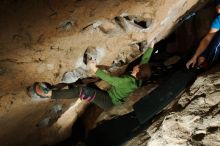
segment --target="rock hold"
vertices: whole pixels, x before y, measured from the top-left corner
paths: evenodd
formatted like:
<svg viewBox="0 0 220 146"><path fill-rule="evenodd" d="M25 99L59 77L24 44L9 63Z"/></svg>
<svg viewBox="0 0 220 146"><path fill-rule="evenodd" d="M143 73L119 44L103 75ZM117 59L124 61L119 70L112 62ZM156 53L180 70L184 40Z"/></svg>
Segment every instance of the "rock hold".
<svg viewBox="0 0 220 146"><path fill-rule="evenodd" d="M74 26L75 22L72 20L65 20L61 22L60 22L57 28L58 29L64 30L67 31L72 30L70 29Z"/></svg>
<svg viewBox="0 0 220 146"><path fill-rule="evenodd" d="M73 83L77 81L79 79L88 77L87 76L87 70L81 67L79 67L70 72L66 72L63 76L62 81L64 83Z"/></svg>

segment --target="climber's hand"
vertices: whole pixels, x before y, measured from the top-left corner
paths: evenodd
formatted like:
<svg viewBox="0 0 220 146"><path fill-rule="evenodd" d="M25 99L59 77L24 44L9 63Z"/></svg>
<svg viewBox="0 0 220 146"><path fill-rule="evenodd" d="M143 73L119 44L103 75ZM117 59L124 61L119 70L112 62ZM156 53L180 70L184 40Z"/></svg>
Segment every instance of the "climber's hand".
<svg viewBox="0 0 220 146"><path fill-rule="evenodd" d="M95 63L97 62L93 60L89 60L87 64L87 68L90 70L95 73L97 70L98 69L96 65L98 65Z"/></svg>

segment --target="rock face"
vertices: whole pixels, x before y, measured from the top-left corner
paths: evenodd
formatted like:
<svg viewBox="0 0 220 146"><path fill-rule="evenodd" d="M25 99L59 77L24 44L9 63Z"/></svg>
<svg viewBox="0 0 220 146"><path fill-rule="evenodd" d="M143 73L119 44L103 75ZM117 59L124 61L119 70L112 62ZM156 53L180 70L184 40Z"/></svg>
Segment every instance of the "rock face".
<svg viewBox="0 0 220 146"><path fill-rule="evenodd" d="M200 7L205 4L209 0L162 0L158 1L150 0L120 0L110 1L90 0L54 1L46 0L32 1L26 0L22 1L10 0L2 0L0 7L1 16L0 31L0 116L1 119L0 124L1 129L0 134L0 141L2 145L36 145L51 144L63 139L70 133L72 124L83 111L87 104L79 100L65 100L59 101L43 100L38 102L34 102L25 94L25 87L36 81L45 81L55 83L62 81L67 82L73 82L80 78L84 78L91 75L86 71L85 56L95 58L99 64L113 67L120 67L129 63L142 54L144 49L153 41L157 42L166 37L172 30L177 23L182 21L182 16L190 9L194 6ZM62 107L62 113L65 112L52 126L41 128L35 126L43 121L47 121L48 113L54 113L50 111L51 106Z"/></svg>
<svg viewBox="0 0 220 146"><path fill-rule="evenodd" d="M219 72L220 66L219 64L207 72L200 75L193 84L192 86L185 90L185 92L179 97L160 114L155 117L152 122L151 126L144 130L134 138L129 141L125 144L126 146L141 145L146 145L153 146L157 145L170 146L186 146L190 145L195 146L199 145L212 146L220 146L220 125L219 120L220 116L219 113L220 109L219 105L220 101L219 85L219 78L220 74ZM180 35L179 37L180 32L185 32L186 35L192 38L190 42L188 48L193 40L199 39L206 33L205 30L208 31L210 23L214 16L212 11L213 7L209 5L205 8L199 11L195 17L181 26L175 33L178 37L175 43L180 46L178 48L184 47L184 41ZM190 31L193 25L196 26L201 26L195 31ZM169 47L175 45L172 43L167 46L169 50ZM208 19L205 21L202 19L206 17ZM185 36L183 36L184 38L189 39ZM196 36L197 38L191 37Z"/></svg>

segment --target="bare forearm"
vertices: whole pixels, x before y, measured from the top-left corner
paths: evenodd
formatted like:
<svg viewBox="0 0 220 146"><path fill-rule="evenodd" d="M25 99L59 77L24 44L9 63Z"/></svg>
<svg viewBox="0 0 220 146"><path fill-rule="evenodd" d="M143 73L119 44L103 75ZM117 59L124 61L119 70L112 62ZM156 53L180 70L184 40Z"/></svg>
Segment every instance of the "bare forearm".
<svg viewBox="0 0 220 146"><path fill-rule="evenodd" d="M212 29L211 29L209 33L204 37L200 43L200 44L195 53L193 57L197 58L198 57L206 50L209 44L213 38L215 34L217 31L218 30Z"/></svg>
<svg viewBox="0 0 220 146"><path fill-rule="evenodd" d="M195 57L197 58L198 57L205 51L208 46L210 42L211 41L205 38L200 42L200 44L195 53L194 56Z"/></svg>
<svg viewBox="0 0 220 146"><path fill-rule="evenodd" d="M218 29L212 28L211 28L208 34L204 37L200 43L200 44L195 53L193 57L186 63L186 66L189 70L190 66L193 67L196 65L198 57L206 50L209 44L213 38L217 31L219 31Z"/></svg>

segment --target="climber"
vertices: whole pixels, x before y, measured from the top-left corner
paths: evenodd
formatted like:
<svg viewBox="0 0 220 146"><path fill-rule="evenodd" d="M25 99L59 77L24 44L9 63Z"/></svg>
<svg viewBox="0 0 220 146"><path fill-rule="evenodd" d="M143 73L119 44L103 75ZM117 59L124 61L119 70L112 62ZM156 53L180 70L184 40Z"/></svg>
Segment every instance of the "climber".
<svg viewBox="0 0 220 146"><path fill-rule="evenodd" d="M220 15L219 15L214 19L214 20L211 25L211 27L209 31L206 35L201 41L196 51L191 59L186 63L186 67L189 69L191 67L196 67L194 66L200 67L205 69L218 62L220 57L220 31L219 33L220 25ZM220 14L220 4L220 0L215 0L216 9L217 13Z"/></svg>
<svg viewBox="0 0 220 146"><path fill-rule="evenodd" d="M85 100L93 103L105 110L110 108L114 105L117 105L123 103L128 95L135 90L142 84L142 80L149 79L151 75L151 71L148 62L153 51L153 49L151 48L147 48L146 51L142 57L139 65L134 66L132 71L130 75L125 75L121 77L118 77L109 75L100 69L96 67L96 62L92 60L87 63L87 68L91 70L96 76L107 82L111 85L111 87L107 92L99 89L98 87L87 87L77 86L72 89L68 89L52 90L47 86L47 84L37 82L33 84L29 90L29 94L34 92L36 95L40 96L40 98L63 99L75 98L79 97L81 100Z"/></svg>

